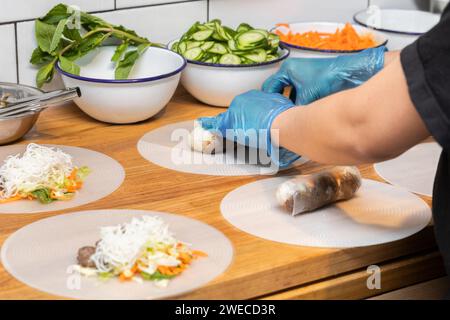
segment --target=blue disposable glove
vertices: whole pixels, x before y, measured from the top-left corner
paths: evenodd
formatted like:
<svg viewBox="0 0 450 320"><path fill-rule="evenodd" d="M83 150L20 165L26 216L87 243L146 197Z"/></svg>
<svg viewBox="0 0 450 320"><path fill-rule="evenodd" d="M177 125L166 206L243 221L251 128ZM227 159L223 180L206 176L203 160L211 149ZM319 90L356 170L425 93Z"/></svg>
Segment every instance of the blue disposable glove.
<svg viewBox="0 0 450 320"><path fill-rule="evenodd" d="M288 58L282 65L279 71L267 79L263 84L262 91L270 93L282 93L283 89L288 86L292 86L291 99L297 104L308 104L314 101L340 91L358 86L376 74L384 66L384 60L385 46L365 50L359 53L351 55L345 55L332 58Z"/></svg>
<svg viewBox="0 0 450 320"><path fill-rule="evenodd" d="M271 157L272 163L280 167L285 167L301 157L285 149L272 146L271 141L270 130L272 123L277 116L284 111L294 106L291 100L278 93L266 93L256 90L251 90L234 98L227 111L215 117L198 118L203 128L214 133L218 133L229 140L233 140L241 144L254 148L266 150L269 157Z"/></svg>

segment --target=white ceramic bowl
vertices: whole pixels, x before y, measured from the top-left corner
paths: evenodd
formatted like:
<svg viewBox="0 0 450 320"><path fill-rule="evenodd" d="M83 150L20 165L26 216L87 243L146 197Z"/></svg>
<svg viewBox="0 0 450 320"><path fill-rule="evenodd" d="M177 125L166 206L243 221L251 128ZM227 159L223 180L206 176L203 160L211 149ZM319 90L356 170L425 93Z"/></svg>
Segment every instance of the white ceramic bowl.
<svg viewBox="0 0 450 320"><path fill-rule="evenodd" d="M281 46L288 48L291 52L290 57L311 58L326 58L335 57L339 55L347 55L356 53L363 50L328 50L309 48L295 45L280 41ZM342 29L345 25L344 23L324 22L298 22L294 23L289 23L290 29L293 33L303 33L311 31L334 33L338 28ZM376 48L382 45L386 45L387 39L384 35L371 29L357 25L353 25L357 33L360 34L372 33L376 42ZM277 30L286 33L290 30L283 26L279 26L272 29L272 31Z"/></svg>
<svg viewBox="0 0 450 320"><path fill-rule="evenodd" d="M98 120L111 123L132 123L145 120L155 115L165 107L173 95L179 82L181 71L186 67L186 61L181 55L164 48L151 47L140 57L127 80L115 80L114 73L115 65L110 61L116 46L105 46L97 49L77 61L81 69L80 76L68 73L57 67L66 87L80 87L82 96L74 100L75 102L85 113Z"/></svg>
<svg viewBox="0 0 450 320"><path fill-rule="evenodd" d="M289 50L284 49L280 49L280 57L273 61L248 65L229 65L209 63L187 60L187 68L182 72L181 82L187 91L197 99L209 105L220 107L228 107L235 96L253 89L260 89L264 81L278 70L281 62L289 56ZM168 44L169 49L176 40Z"/></svg>
<svg viewBox="0 0 450 320"><path fill-rule="evenodd" d="M377 30L385 36L388 40L387 48L390 50L400 50L416 40L421 35L431 29L440 20L440 15L428 12L416 10L388 9L382 9L372 6L367 9L359 12L354 15L354 20L361 25Z"/></svg>

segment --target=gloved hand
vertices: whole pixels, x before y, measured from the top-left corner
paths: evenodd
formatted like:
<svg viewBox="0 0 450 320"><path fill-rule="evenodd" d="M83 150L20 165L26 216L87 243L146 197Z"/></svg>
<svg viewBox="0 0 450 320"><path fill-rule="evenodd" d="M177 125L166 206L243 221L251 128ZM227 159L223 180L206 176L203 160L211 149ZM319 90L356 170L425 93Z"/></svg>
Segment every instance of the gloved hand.
<svg viewBox="0 0 450 320"><path fill-rule="evenodd" d="M206 117L198 119L204 129L219 134L228 139L248 146L254 148L266 150L273 163L281 167L285 167L301 157L285 149L272 146L271 142L270 129L275 117L284 111L294 106L291 100L278 93L266 93L256 90L251 90L234 98L227 111L215 117Z"/></svg>
<svg viewBox="0 0 450 320"><path fill-rule="evenodd" d="M297 105L302 104L308 104L316 100L340 91L358 86L376 74L384 66L384 60L385 46L365 50L359 53L351 55L345 55L332 58L288 58L282 65L279 71L267 79L263 84L262 91L269 93L282 93L283 89L288 86L292 86L291 98Z"/></svg>

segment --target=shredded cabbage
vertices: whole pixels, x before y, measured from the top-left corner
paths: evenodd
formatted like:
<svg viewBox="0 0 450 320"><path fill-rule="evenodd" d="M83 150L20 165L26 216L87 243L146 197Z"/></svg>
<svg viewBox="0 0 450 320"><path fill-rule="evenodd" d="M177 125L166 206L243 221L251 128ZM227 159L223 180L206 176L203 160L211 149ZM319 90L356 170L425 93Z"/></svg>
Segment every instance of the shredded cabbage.
<svg viewBox="0 0 450 320"><path fill-rule="evenodd" d="M112 272L117 273L130 268L138 261L144 263L148 266L148 272L153 273L156 269L156 265L177 265L181 262L174 257L160 251L160 249L175 246L178 242L169 230L168 226L160 217L144 216L141 218L133 218L131 222L115 226L102 227L100 232L101 238L97 244L96 251L91 257L97 268L100 272Z"/></svg>
<svg viewBox="0 0 450 320"><path fill-rule="evenodd" d="M64 186L65 177L71 173L74 167L71 156L56 148L42 146L37 144L32 143L27 146L26 150L22 156L18 154L7 158L4 163L0 168L0 199L5 199L16 196L18 194L25 194L30 193L38 189L46 188L53 189Z"/></svg>

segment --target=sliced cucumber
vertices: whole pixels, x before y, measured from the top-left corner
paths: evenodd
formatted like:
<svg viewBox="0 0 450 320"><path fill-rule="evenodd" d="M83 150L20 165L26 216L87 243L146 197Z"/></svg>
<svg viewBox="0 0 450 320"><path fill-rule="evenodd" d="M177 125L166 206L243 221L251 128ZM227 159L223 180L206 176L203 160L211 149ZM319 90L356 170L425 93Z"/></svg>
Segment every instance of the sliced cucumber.
<svg viewBox="0 0 450 320"><path fill-rule="evenodd" d="M255 50L250 53L244 55L245 58L257 63L260 63L266 61L267 55L264 49L259 49Z"/></svg>
<svg viewBox="0 0 450 320"><path fill-rule="evenodd" d="M179 42L177 41L176 43L175 41L172 45L170 49L173 51L178 52L178 46Z"/></svg>
<svg viewBox="0 0 450 320"><path fill-rule="evenodd" d="M215 42L213 41L206 41L205 43L201 45L202 50L207 51L214 46Z"/></svg>
<svg viewBox="0 0 450 320"><path fill-rule="evenodd" d="M198 22L195 22L181 38L180 41L181 42L188 38L197 31L199 30L200 22L196 21Z"/></svg>
<svg viewBox="0 0 450 320"><path fill-rule="evenodd" d="M229 49L233 51L238 50L236 46L236 41L235 43L234 39L230 39L232 40L229 40L227 44L228 44Z"/></svg>
<svg viewBox="0 0 450 320"><path fill-rule="evenodd" d="M228 39L232 39L236 36L237 32L230 28L226 26L222 26L222 27L227 35L228 35Z"/></svg>
<svg viewBox="0 0 450 320"><path fill-rule="evenodd" d="M248 49L262 46L267 43L267 39L264 35L259 32L256 32L252 30L253 31L249 31L238 34L236 38L237 46L239 49L244 50Z"/></svg>
<svg viewBox="0 0 450 320"><path fill-rule="evenodd" d="M211 37L213 38L211 39L217 40L215 41L222 42L227 40L223 38L220 34L215 31L214 32Z"/></svg>
<svg viewBox="0 0 450 320"><path fill-rule="evenodd" d="M219 61L220 64L234 64L236 65L241 64L241 60L239 56L232 54L228 54L230 53L222 55Z"/></svg>
<svg viewBox="0 0 450 320"><path fill-rule="evenodd" d="M272 33L271 32L268 36L268 41L269 45L273 48L277 48L278 49L280 38L279 40L279 36Z"/></svg>
<svg viewBox="0 0 450 320"><path fill-rule="evenodd" d="M224 54L228 53L228 51L226 47L223 44L219 43L214 43L214 44L208 51L212 53L219 54Z"/></svg>
<svg viewBox="0 0 450 320"><path fill-rule="evenodd" d="M279 36L262 29L255 29L247 23L241 23L236 30L222 25L220 20L215 19L205 23L201 24L197 22L193 24L185 34L181 37L179 41L173 44L171 49L181 54L189 60L201 61L211 63L234 64L250 64L259 63L272 60L279 57Z"/></svg>
<svg viewBox="0 0 450 320"><path fill-rule="evenodd" d="M197 41L204 41L208 39L213 33L215 31L211 30L205 30L203 31L198 31L193 34L192 33L192 38Z"/></svg>
<svg viewBox="0 0 450 320"><path fill-rule="evenodd" d="M189 60L193 60L197 61L201 59L204 54L204 52L200 47L196 47L191 49L190 49L185 52L184 52L183 56L187 59Z"/></svg>
<svg viewBox="0 0 450 320"><path fill-rule="evenodd" d="M269 32L265 30L261 29L254 29L250 31L261 33L259 34L261 34L266 38L268 38L269 34Z"/></svg>
<svg viewBox="0 0 450 320"><path fill-rule="evenodd" d="M179 42L178 47L178 52L182 54L187 50L187 46L186 42Z"/></svg>
<svg viewBox="0 0 450 320"><path fill-rule="evenodd" d="M232 39L221 25L220 23L216 21L215 24L215 30L217 34L221 39L223 41L227 41L231 39Z"/></svg>
<svg viewBox="0 0 450 320"><path fill-rule="evenodd" d="M267 39L266 38L265 36L259 32L253 31L248 31L243 33L239 34L236 40L243 45L248 46L257 44Z"/></svg>
<svg viewBox="0 0 450 320"><path fill-rule="evenodd" d="M241 23L238 27L236 31L238 32L236 33L239 33L249 31L253 29L254 28L249 25L250 24L245 23Z"/></svg>
<svg viewBox="0 0 450 320"><path fill-rule="evenodd" d="M188 41L186 42L187 50L194 48L199 47L203 44L203 42L197 41L196 41Z"/></svg>

